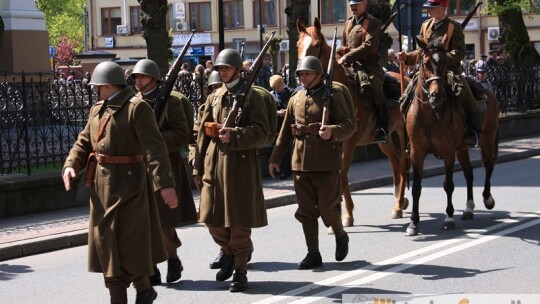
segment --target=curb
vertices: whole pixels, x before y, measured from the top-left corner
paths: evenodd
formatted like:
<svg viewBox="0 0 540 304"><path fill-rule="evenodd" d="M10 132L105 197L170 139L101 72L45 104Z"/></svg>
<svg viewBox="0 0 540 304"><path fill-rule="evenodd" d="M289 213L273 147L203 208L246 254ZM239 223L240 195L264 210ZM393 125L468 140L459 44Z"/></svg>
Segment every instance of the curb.
<svg viewBox="0 0 540 304"><path fill-rule="evenodd" d="M57 235L35 238L27 240L15 242L5 246L0 245L0 261L12 259L36 254L78 246L87 245L88 233L86 228L66 233L61 233ZM394 177L390 174L374 178L355 181L350 183L350 191L356 191L392 184ZM540 148L511 152L499 155L496 163L502 163L530 157L540 155ZM266 204L267 208L273 208L296 203L296 193L289 193L270 198L266 200ZM444 168L442 163L424 169L424 177L430 177L443 174ZM475 159L471 161L473 168L481 167L482 163L481 159ZM456 163L455 168L456 171L461 171L461 166ZM412 181L412 172L409 172L409 177Z"/></svg>

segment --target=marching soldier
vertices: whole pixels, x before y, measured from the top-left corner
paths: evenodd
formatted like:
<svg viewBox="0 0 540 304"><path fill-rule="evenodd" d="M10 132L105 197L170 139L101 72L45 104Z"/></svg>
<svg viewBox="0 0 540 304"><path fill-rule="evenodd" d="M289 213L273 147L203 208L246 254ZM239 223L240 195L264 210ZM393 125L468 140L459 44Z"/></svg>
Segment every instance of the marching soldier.
<svg viewBox="0 0 540 304"><path fill-rule="evenodd" d="M423 6L427 8L428 15L432 18L427 20L422 24L419 37L423 41L428 43L436 39L440 40L446 46L447 52L447 67L454 77L448 77L460 83L453 88L462 88L462 91L455 91L454 93L458 98L467 114L467 119L468 123L471 128L471 132L466 137L464 142L477 147L480 141L481 127L480 116L477 102L472 93L468 83L462 75L462 71L461 60L463 60L465 55L465 40L461 24L448 18L446 14L447 4L447 0L428 0ZM400 52L398 55L398 60L403 62L407 65L415 65L420 55L420 50L416 50L411 52ZM412 99L416 85L418 77L416 73L403 95L402 102L407 106Z"/></svg>
<svg viewBox="0 0 540 304"><path fill-rule="evenodd" d="M351 100L347 100L342 92L334 90L329 105L329 124L320 128L323 114L323 92L325 88L323 81L324 72L320 60L313 56L307 56L299 61L296 72L303 89L293 94L290 99L279 136L269 161L269 172L274 179L280 164L289 145L293 143L292 168L295 176L294 183L298 206L295 217L302 225L308 251L307 256L298 264L297 269L310 269L322 266L322 258L319 251L318 232L318 218L321 217L325 226L333 229L335 236L336 244L335 259L340 262L347 256L349 238L342 225L340 204L342 187L340 174L341 162L341 142L352 135L355 130L354 112L350 111L353 107Z"/></svg>
<svg viewBox="0 0 540 304"><path fill-rule="evenodd" d="M367 12L366 8L369 0L349 0L349 6L353 16L346 21L343 34L344 45L337 53L343 56L338 60L339 64L343 65L347 68L351 68L357 73L360 86L360 95L364 98L371 100L375 111L377 123L377 127L374 134L374 143L386 143L388 130L388 111L385 96L383 91L384 75L380 56L378 52L379 42L382 35L381 28L382 22Z"/></svg>
<svg viewBox="0 0 540 304"><path fill-rule="evenodd" d="M179 225L196 221L197 215L190 185L181 152L188 144L192 133L183 106L191 105L188 99L179 92L173 91L166 101L166 108L158 124L161 134L166 144L176 183L176 193L179 198L179 208L172 210L165 208L160 203L160 196L155 196L158 202L161 226L168 256L168 269L166 279L167 283L179 281L183 267L176 250L182 245L175 228ZM161 79L158 65L153 61L148 59L144 59L137 62L132 72L131 77L134 81L139 97L143 99L155 109L155 98L159 92L158 84ZM150 279L152 285L161 285L161 275L159 269L154 265L154 275Z"/></svg>
<svg viewBox="0 0 540 304"><path fill-rule="evenodd" d="M232 49L225 49L218 54L214 65L218 70L223 82L222 87L208 96L203 113L197 138L199 153L194 171L194 181L201 190L199 221L206 224L213 239L222 248L224 255L221 268L216 275L216 281L226 281L234 274L229 290L234 293L248 289L247 269L248 257L252 250L251 229L268 225L262 186L261 168L257 149L269 136L268 119L262 93L250 88L243 97L243 106L235 120L235 126L230 128L223 125L233 104L233 96L239 88L242 60L239 53Z"/></svg>
<svg viewBox="0 0 540 304"><path fill-rule="evenodd" d="M174 179L164 141L160 134L151 107L141 99L135 96L133 89L126 84L122 69L118 64L111 62L104 62L97 65L92 74L91 84L97 92L100 101L91 108L89 118L84 130L80 133L64 164L62 176L67 191L71 189L70 181L75 178L76 174L86 168L86 182L90 189L90 209L88 243L89 253L89 271L103 273L106 286L109 290L111 303L127 303L127 288L132 282L137 291L136 304L152 303L157 296L147 277L153 275L153 265L167 259L159 227L160 223L153 191L159 192L161 199L169 208L176 208L178 201L174 187Z"/></svg>

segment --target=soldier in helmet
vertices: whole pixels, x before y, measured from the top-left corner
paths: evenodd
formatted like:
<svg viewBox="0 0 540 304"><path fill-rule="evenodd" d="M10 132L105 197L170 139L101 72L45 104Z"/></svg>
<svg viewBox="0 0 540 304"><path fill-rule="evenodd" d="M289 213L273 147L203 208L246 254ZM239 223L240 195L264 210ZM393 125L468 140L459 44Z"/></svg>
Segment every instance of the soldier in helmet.
<svg viewBox="0 0 540 304"><path fill-rule="evenodd" d="M275 178L281 161L289 145L293 143L292 168L295 176L294 182L298 205L295 217L302 225L308 251L306 257L297 265L297 269L310 269L322 266L322 258L319 250L318 233L318 218L321 217L325 226L333 229L336 242L335 260L341 261L347 256L349 238L342 225L340 204L341 198L341 179L340 175L341 161L341 142L352 135L355 130L355 121L351 99L347 99L342 91L334 90L328 105L329 120L327 125L319 127L322 120L324 104L323 96L325 88L323 81L324 73L320 60L313 56L307 56L299 61L296 73L303 88L292 95L289 101L283 124L269 162L269 173Z"/></svg>
<svg viewBox="0 0 540 304"><path fill-rule="evenodd" d="M187 116L192 118L194 114L186 115L186 111L192 112L191 104L187 98L179 92L173 91L166 101L165 109L160 118L156 117L161 134L165 141L176 182L176 193L179 198L179 208L172 210L163 207L159 196L155 196L158 202L161 226L168 256L168 268L166 280L168 284L180 280L183 267L177 253L177 248L181 247L181 242L176 231L175 226L196 221L197 217L193 196L181 152L189 143L192 133ZM138 92L137 96L143 99L151 106L155 108L157 104L156 97L159 93L160 74L158 65L150 59L141 59L135 66L130 76L134 80L135 87ZM152 285L161 285L161 277L159 269L154 264L154 276L150 277ZM183 105L188 106L185 110Z"/></svg>
<svg viewBox="0 0 540 304"><path fill-rule="evenodd" d="M233 104L235 94L240 86L240 73L242 69L242 60L238 51L231 49L225 49L218 54L214 64L223 82L223 86L208 96L200 123L197 139L199 153L194 171L194 181L201 190L199 221L206 224L213 239L222 248L224 255L221 269L216 274L216 281L226 281L234 274L229 290L234 293L248 289L247 269L248 257L252 249L251 232L252 228L267 226L267 218L262 186L261 168L257 148L269 137L268 119L262 93L250 87L244 96L238 96L242 105L237 117L233 117L234 127L222 127Z"/></svg>
<svg viewBox="0 0 540 304"><path fill-rule="evenodd" d="M147 278L153 274L153 265L167 259L159 226L159 217L153 193L158 191L162 202L170 208L177 208L178 199L174 188L175 184L165 144L161 136L151 107L141 99L135 96L133 89L126 84L122 69L118 64L111 62L104 62L97 65L93 72L90 84L96 92L100 100L91 109L87 124L78 137L65 162L62 173L64 184L67 191L71 190L71 182L77 174L86 168L86 182L90 189L90 208L88 241L89 253L89 271L103 273L106 286L109 290L111 303L127 303L127 288L132 282L137 292L136 303L152 303L157 294Z"/></svg>

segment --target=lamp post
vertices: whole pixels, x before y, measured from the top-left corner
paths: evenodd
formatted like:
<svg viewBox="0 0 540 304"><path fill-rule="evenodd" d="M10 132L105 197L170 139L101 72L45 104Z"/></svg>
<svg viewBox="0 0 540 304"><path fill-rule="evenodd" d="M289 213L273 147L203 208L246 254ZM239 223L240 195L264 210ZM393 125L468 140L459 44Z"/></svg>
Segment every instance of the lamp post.
<svg viewBox="0 0 540 304"><path fill-rule="evenodd" d="M84 30L84 51L87 52L88 50L88 12L86 2L83 6L83 12Z"/></svg>
<svg viewBox="0 0 540 304"><path fill-rule="evenodd" d="M260 7L259 14L259 21L260 39L260 48L262 51L263 45L263 36L264 32L263 25L263 7L264 3L263 0L259 0L259 9Z"/></svg>
<svg viewBox="0 0 540 304"><path fill-rule="evenodd" d="M264 17L263 9L264 7L264 2L270 2L273 0L259 0L259 17L260 43L260 49L262 50L264 43L263 35L265 31L263 27Z"/></svg>

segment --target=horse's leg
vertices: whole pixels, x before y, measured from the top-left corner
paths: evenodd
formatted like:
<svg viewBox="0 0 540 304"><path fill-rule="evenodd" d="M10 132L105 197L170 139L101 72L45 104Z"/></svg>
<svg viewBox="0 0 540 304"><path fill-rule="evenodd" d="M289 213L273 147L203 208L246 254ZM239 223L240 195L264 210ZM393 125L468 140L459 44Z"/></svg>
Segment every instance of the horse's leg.
<svg viewBox="0 0 540 304"><path fill-rule="evenodd" d="M354 204L350 193L348 177L348 172L352 163L353 156L356 146L356 142L354 135L347 140L343 142L342 167L341 177L342 179L342 191L345 203L345 210L342 215L342 222L344 227L354 226L354 218L353 214Z"/></svg>
<svg viewBox="0 0 540 304"><path fill-rule="evenodd" d="M483 131L481 146L481 152L483 163L485 170L485 174L484 189L482 194L485 207L489 210L493 209L495 205L495 201L491 193L491 182L490 182L498 154L498 117L499 110L497 106L497 102L493 94L489 94L488 105L488 110L484 115Z"/></svg>
<svg viewBox="0 0 540 304"><path fill-rule="evenodd" d="M413 178L412 195L413 199L412 212L410 217L411 221L408 226L406 230L406 234L410 236L418 235L419 215L419 201L421 193L424 163L426 156L425 152L421 154L414 150L414 147L411 147L411 160L413 171Z"/></svg>
<svg viewBox="0 0 540 304"><path fill-rule="evenodd" d="M445 171L445 180L443 186L447 196L447 205L446 212L447 216L443 224L443 229L446 230L455 228L455 222L453 218L454 210L452 201L452 197L455 186L453 181L453 177L455 157L455 152L450 152L452 153L447 153L446 157L443 157L444 161Z"/></svg>
<svg viewBox="0 0 540 304"><path fill-rule="evenodd" d="M395 219L403 217L403 209L407 208L408 204L405 200L406 163L404 148L398 147L394 145L393 141L390 140L387 144L379 144L379 147L388 159L391 165L393 174L394 194L396 198L396 202L392 210L391 218Z"/></svg>
<svg viewBox="0 0 540 304"><path fill-rule="evenodd" d="M475 207L473 193L473 186L474 178L473 169L470 160L468 149L462 149L456 153L458 160L461 165L466 182L467 190L467 195L466 208L461 217L462 220L470 220L474 218L474 209Z"/></svg>

